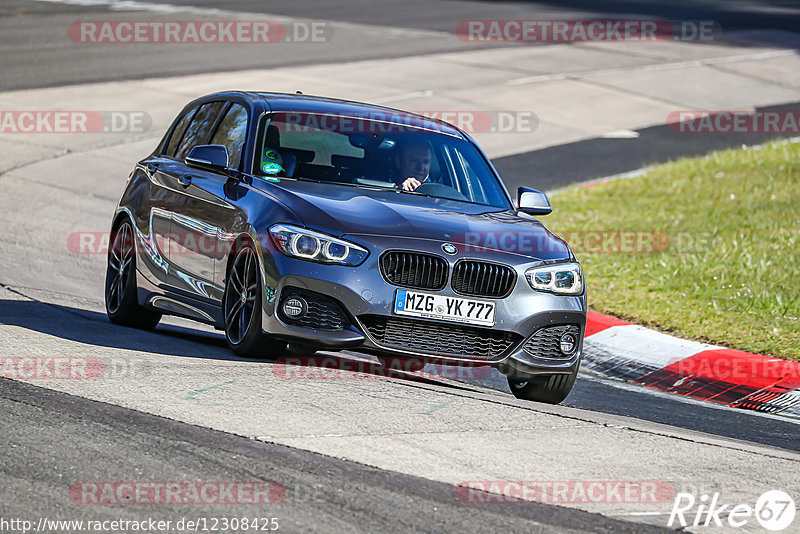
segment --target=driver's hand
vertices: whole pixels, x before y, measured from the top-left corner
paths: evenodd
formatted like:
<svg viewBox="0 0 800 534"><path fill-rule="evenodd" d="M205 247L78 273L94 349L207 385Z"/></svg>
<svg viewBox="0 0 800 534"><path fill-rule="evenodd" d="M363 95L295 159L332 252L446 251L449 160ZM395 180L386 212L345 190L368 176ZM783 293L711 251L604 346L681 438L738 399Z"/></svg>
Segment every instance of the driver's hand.
<svg viewBox="0 0 800 534"><path fill-rule="evenodd" d="M413 191L421 185L421 182L417 179L413 177L409 177L403 182L401 187L405 191Z"/></svg>

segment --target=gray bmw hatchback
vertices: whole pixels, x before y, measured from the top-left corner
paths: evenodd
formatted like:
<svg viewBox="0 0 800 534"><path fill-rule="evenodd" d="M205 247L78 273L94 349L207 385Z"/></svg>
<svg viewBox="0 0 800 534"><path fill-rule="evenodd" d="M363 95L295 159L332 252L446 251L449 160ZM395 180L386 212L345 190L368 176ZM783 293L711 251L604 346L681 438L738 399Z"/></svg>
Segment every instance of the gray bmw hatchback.
<svg viewBox="0 0 800 534"><path fill-rule="evenodd" d="M507 376L511 391L519 398L558 404L568 395L578 374L586 322L586 293L582 270L567 243L547 230L536 217L551 213L550 203L544 193L521 186L515 204L487 157L466 133L447 123L392 109L326 98L275 93L223 92L196 99L183 109L151 155L136 164L114 214L105 286L107 314L114 323L141 328L154 328L164 313L190 318L224 329L230 349L241 356L275 358L289 345L293 350L350 349L384 358L413 358L446 364L492 366Z"/></svg>

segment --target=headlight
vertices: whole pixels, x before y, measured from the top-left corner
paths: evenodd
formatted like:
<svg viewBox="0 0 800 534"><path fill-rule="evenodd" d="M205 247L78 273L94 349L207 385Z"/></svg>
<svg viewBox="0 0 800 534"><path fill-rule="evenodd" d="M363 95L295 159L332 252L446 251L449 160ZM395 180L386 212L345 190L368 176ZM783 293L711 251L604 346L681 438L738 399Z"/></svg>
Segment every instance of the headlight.
<svg viewBox="0 0 800 534"><path fill-rule="evenodd" d="M351 266L359 265L369 255L367 250L353 243L310 230L288 225L277 224L272 226L269 230L272 240L281 252L288 256L314 262L346 265Z"/></svg>
<svg viewBox="0 0 800 534"><path fill-rule="evenodd" d="M579 295L583 292L584 286L582 272L580 265L576 263L568 263L566 264L558 264L532 268L526 271L526 277L529 283L534 290L548 292L565 295Z"/></svg>

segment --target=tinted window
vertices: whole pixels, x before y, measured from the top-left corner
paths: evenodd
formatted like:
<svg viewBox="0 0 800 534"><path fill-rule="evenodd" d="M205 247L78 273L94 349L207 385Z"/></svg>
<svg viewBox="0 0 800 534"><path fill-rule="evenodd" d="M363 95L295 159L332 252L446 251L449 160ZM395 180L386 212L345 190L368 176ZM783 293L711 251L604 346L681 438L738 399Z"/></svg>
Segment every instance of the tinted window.
<svg viewBox="0 0 800 534"><path fill-rule="evenodd" d="M216 121L219 114L226 104L226 102L212 102L202 106L195 115L185 133L175 154L176 158L183 159L194 146L205 144Z"/></svg>
<svg viewBox="0 0 800 534"><path fill-rule="evenodd" d="M315 123L309 127L294 125L295 119L303 120L304 115L299 114L276 114L272 123L280 133L280 148L305 150L313 147L314 158L308 163L319 165L331 165L337 156L356 158L365 158L365 152L363 147L354 146L350 141L348 136L333 130L317 127Z"/></svg>
<svg viewBox="0 0 800 534"><path fill-rule="evenodd" d="M229 157L229 167L234 168L238 168L240 163L241 155L247 132L248 116L247 110L242 106L238 104L233 104L221 122L210 144L217 144L227 146Z"/></svg>
<svg viewBox="0 0 800 534"><path fill-rule="evenodd" d="M188 124L197 108L193 108L183 115L180 119L172 132L171 136L163 153L169 156L174 156L177 147L182 138Z"/></svg>
<svg viewBox="0 0 800 534"><path fill-rule="evenodd" d="M396 190L402 193L417 194L510 209L509 201L497 177L478 150L468 141L448 131L435 122L413 125L401 115L384 117L375 112L365 116L348 116L331 113L291 112L268 115L262 121L263 142L257 155L255 172L261 175L275 175L286 178L307 179L339 185ZM411 192L401 190L401 184L410 177L422 183Z"/></svg>

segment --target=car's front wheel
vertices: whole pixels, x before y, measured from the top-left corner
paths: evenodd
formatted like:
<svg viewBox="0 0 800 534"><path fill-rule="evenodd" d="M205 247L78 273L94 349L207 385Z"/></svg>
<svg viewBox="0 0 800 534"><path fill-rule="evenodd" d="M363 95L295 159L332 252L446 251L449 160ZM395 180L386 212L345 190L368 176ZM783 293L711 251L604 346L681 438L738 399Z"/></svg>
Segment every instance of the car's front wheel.
<svg viewBox="0 0 800 534"><path fill-rule="evenodd" d="M158 323L161 317L160 313L143 307L138 304L136 278L136 250L133 227L130 221L126 220L112 232L112 238L108 253L105 287L105 304L108 317L115 324L148 330L154 328Z"/></svg>
<svg viewBox="0 0 800 534"><path fill-rule="evenodd" d="M275 359L285 348L287 344L264 334L261 329L262 295L261 279L258 267L258 259L252 244L244 243L237 251L227 277L223 301L223 312L226 337L229 347L238 355L245 357Z"/></svg>
<svg viewBox="0 0 800 534"><path fill-rule="evenodd" d="M568 374L562 374L544 375L533 377L525 381L508 378L509 388L516 398L552 404L557 404L565 400L571 391L575 382L578 372L577 364L574 370Z"/></svg>

